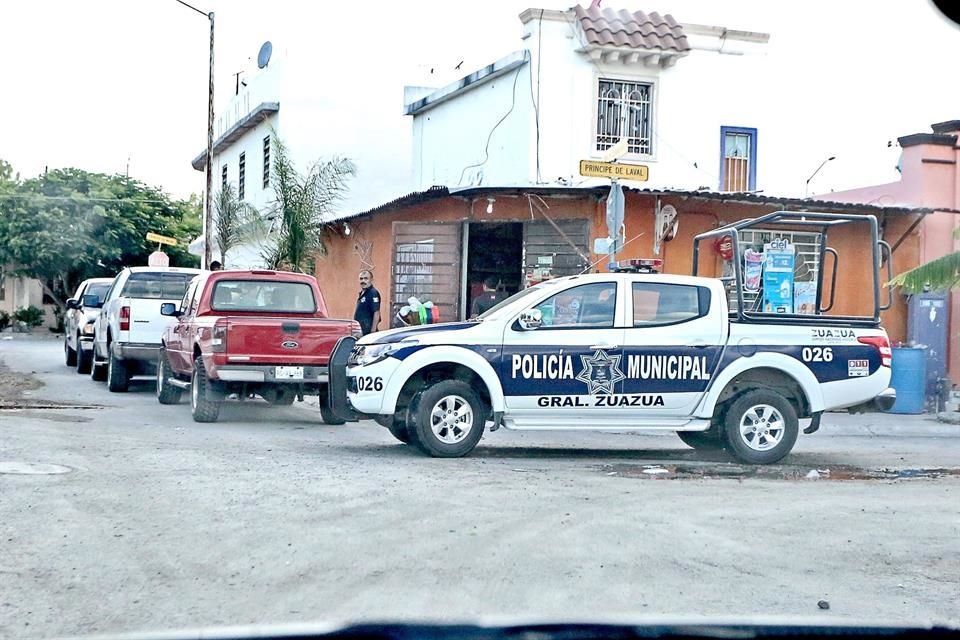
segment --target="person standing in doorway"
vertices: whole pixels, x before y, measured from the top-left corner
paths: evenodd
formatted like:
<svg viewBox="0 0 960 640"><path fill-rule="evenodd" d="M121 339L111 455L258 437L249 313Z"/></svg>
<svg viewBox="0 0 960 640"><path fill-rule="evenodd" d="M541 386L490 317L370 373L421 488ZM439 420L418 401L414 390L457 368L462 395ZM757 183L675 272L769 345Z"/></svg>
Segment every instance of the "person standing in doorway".
<svg viewBox="0 0 960 640"><path fill-rule="evenodd" d="M380 320L380 293L373 285L373 276L370 270L362 270L359 274L359 279L361 290L358 296L354 318L360 325L364 335L377 331Z"/></svg>
<svg viewBox="0 0 960 640"><path fill-rule="evenodd" d="M471 310L471 317L475 317L485 312L497 304L500 300L497 290L499 279L493 275L484 280L483 287L483 292L474 299Z"/></svg>

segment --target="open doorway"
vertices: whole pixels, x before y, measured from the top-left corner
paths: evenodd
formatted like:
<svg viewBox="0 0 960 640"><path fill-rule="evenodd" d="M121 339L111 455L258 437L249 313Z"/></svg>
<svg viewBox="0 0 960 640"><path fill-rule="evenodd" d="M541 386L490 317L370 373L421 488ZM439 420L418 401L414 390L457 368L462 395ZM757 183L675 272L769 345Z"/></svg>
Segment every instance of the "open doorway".
<svg viewBox="0 0 960 640"><path fill-rule="evenodd" d="M474 300L484 293L484 282L490 279L491 283L495 283L497 300L502 300L521 289L521 278L523 270L523 223L503 222L505 223L469 223L467 255L467 264L466 317L471 317Z"/></svg>

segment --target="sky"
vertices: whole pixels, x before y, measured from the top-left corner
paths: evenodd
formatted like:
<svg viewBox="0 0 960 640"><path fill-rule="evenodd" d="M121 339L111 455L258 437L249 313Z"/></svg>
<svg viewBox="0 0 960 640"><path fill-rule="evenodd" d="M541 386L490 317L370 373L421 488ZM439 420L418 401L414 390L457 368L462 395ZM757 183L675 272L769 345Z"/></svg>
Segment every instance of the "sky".
<svg viewBox="0 0 960 640"><path fill-rule="evenodd" d="M130 175L181 197L203 191L204 175L192 169L189 161L205 148L209 26L206 18L174 0L47 0L3 3L0 38L4 63L0 70L0 155L25 177L63 166ZM807 0L799 4L758 0L603 0L603 7L671 13L679 21L770 33L769 53L775 74L755 80L782 98L781 118L794 125L776 139L790 152L778 154L778 166L763 166L763 188L770 195L801 196L805 181L824 158L835 156L811 185L812 193L896 181L897 136L928 131L930 123L960 118L960 85L951 72L960 56L960 28L943 18L929 0ZM369 154L372 136L363 133L382 128L409 130L412 122L401 113L403 84L418 84L429 66L452 81L457 62L468 72L520 48L520 12L528 7L567 9L571 0L443 0L395 1L192 0L191 4L216 15L216 83L218 108L234 93L234 73L252 67L262 41L270 40L278 50L309 42L316 59L314 77L319 96L334 91L372 106L337 124L345 131L358 131L356 138ZM346 145L330 151L351 156L349 135ZM397 181L397 196L409 185Z"/></svg>

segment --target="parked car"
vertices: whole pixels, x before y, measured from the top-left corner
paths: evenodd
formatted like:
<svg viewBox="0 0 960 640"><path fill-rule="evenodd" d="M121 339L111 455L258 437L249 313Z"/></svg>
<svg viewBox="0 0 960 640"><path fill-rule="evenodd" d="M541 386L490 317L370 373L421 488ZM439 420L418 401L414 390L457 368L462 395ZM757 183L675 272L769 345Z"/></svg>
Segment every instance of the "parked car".
<svg viewBox="0 0 960 640"><path fill-rule="evenodd" d="M202 271L197 269L166 267L129 267L122 270L115 279L95 323L92 355L91 377L97 381L107 380L109 391L122 392L127 390L131 376L142 374L153 374L163 332L171 320L160 313L163 303L175 303L181 299L191 280Z"/></svg>
<svg viewBox="0 0 960 640"><path fill-rule="evenodd" d="M92 360L92 347L94 327L100 309L114 278L92 278L84 281L79 285L74 296L65 301L66 311L64 317L64 341L65 363L67 367L75 367L78 373L89 373Z"/></svg>
<svg viewBox="0 0 960 640"><path fill-rule="evenodd" d="M327 408L328 363L333 348L342 337L360 337L360 327L357 321L330 319L316 279L306 274L261 270L247 271L232 270L207 273L192 282L179 304L163 303L162 314L176 319L164 332L158 358L157 393L160 404L173 404L179 401L183 390L190 390L192 418L199 423L217 421L222 401L234 393L239 400L257 394L272 404L286 405L307 395L319 395L322 419L329 424L343 424Z"/></svg>

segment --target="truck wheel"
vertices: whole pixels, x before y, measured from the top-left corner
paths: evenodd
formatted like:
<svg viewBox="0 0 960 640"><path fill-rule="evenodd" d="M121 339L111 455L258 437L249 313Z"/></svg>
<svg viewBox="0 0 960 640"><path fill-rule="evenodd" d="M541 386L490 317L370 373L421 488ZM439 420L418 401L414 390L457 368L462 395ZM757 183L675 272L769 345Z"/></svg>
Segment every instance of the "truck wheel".
<svg viewBox="0 0 960 640"><path fill-rule="evenodd" d="M435 457L461 457L470 453L482 437L487 412L474 390L465 382L454 380L444 380L425 388L419 395L411 437L412 442L425 452Z"/></svg>
<svg viewBox="0 0 960 640"><path fill-rule="evenodd" d="M338 417L327 407L322 404L320 406L320 413L323 422L328 425L342 425L346 423L346 421Z"/></svg>
<svg viewBox="0 0 960 640"><path fill-rule="evenodd" d="M89 374L91 370L91 366L93 358L93 354L92 350L84 350L83 348L79 348L77 352L76 371L79 374Z"/></svg>
<svg viewBox="0 0 960 640"><path fill-rule="evenodd" d="M217 421L221 402L206 400L206 394L209 382L201 357L197 357L194 362L194 367L191 388L191 406L192 416L195 422L208 423Z"/></svg>
<svg viewBox="0 0 960 640"><path fill-rule="evenodd" d="M793 406L782 396L774 391L763 389L755 389L745 393L733 402L726 414L723 426L723 436L729 450L736 459L747 464L770 464L782 460L792 449L799 434L799 421Z"/></svg>
<svg viewBox="0 0 960 640"><path fill-rule="evenodd" d="M102 363L98 363L97 360L96 348L94 347L91 356L91 362L90 375L92 380L100 382L106 380L106 366Z"/></svg>
<svg viewBox="0 0 960 640"><path fill-rule="evenodd" d="M405 444L411 444L411 436L405 421L396 418L391 424L387 425L387 429L396 439Z"/></svg>
<svg viewBox="0 0 960 640"><path fill-rule="evenodd" d="M159 403L167 405L177 404L181 398L182 390L170 384L169 380L173 375L165 349L161 348L159 352L157 370L157 385L156 390Z"/></svg>
<svg viewBox="0 0 960 640"><path fill-rule="evenodd" d="M126 362L115 355L112 346L108 348L107 379L108 389L112 392L124 392L128 391L130 378Z"/></svg>
<svg viewBox="0 0 960 640"><path fill-rule="evenodd" d="M64 341L65 365L68 367L76 366L77 356L77 351L69 346L69 345L65 336ZM77 344L79 345L79 340Z"/></svg>
<svg viewBox="0 0 960 640"><path fill-rule="evenodd" d="M722 449L724 445L717 430L712 428L708 431L699 432L685 431L678 431L677 434L685 444L696 450L706 451L710 451Z"/></svg>

